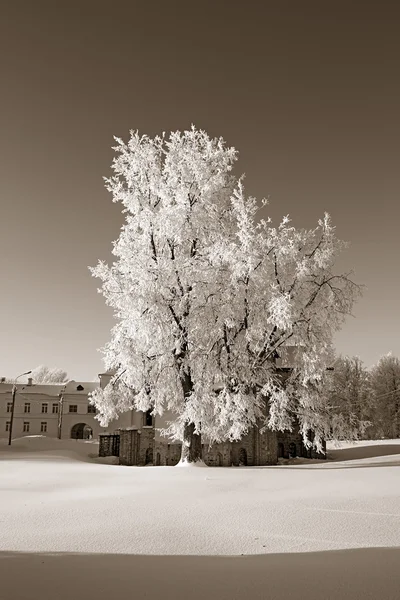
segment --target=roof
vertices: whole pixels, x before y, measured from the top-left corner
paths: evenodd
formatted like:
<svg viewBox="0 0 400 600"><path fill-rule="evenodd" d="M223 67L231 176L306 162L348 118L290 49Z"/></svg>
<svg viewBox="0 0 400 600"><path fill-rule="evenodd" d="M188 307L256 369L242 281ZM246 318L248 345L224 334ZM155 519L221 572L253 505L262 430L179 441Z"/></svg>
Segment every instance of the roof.
<svg viewBox="0 0 400 600"><path fill-rule="evenodd" d="M18 392L23 392L24 394L35 395L39 395L58 396L63 390L65 394L82 395L86 395L99 387L98 382L79 382L72 380L62 384L34 384L30 385L26 384L17 384L17 388ZM0 383L0 394L12 393L13 383Z"/></svg>
<svg viewBox="0 0 400 600"><path fill-rule="evenodd" d="M76 394L85 395L99 388L99 382L82 382L71 380L66 384L65 389L65 394Z"/></svg>
<svg viewBox="0 0 400 600"><path fill-rule="evenodd" d="M21 383L17 385L17 391L25 394L40 395L56 396L60 393L63 388L65 384L45 384L31 385ZM0 383L0 394L11 393L13 388L14 383Z"/></svg>

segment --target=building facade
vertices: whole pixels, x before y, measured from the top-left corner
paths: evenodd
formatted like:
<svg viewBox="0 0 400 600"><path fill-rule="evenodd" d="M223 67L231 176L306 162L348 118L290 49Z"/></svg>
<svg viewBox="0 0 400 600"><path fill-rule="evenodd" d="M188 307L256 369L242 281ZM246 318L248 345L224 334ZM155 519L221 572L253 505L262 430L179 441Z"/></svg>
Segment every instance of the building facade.
<svg viewBox="0 0 400 600"><path fill-rule="evenodd" d="M181 444L170 442L160 434L160 429L165 428L174 415L167 412L161 417L153 417L150 411L143 413L133 411L127 424L127 414L108 426L109 431L101 433L99 437L99 456L118 456L120 465L135 466L155 465L160 466L173 466L179 462L181 455ZM205 443L202 448L203 460L209 466L256 466L277 464L280 459L296 458L325 459L327 455L305 447L299 429L295 427L293 431L277 432L256 426L238 441L211 444ZM282 360L278 361L277 369L284 381L288 376L292 367L285 366ZM99 374L101 388L105 387L112 377L112 373ZM308 432L311 440L313 432ZM121 420L124 416L125 422Z"/></svg>
<svg viewBox="0 0 400 600"><path fill-rule="evenodd" d="M102 427L96 418L96 409L89 401L89 394L100 386L105 387L111 376L110 374L99 374L100 382L79 382L72 380L65 384L35 384L31 378L26 384L19 383L16 387L14 414L12 432L12 438L36 435L41 435L53 438L68 439L98 439L99 434L122 428L134 427L139 428L155 424L154 418L148 413L133 410L125 413L116 420L109 423L108 427ZM0 439L8 439L11 423L13 383L0 382Z"/></svg>
<svg viewBox="0 0 400 600"><path fill-rule="evenodd" d="M277 432L266 430L261 433L261 428L255 427L239 441L218 443L210 445L206 443L202 445L203 460L206 465L226 467L235 466L264 466L277 464L280 459L287 459L299 457L306 458L325 459L325 454L318 453L313 449L307 449L304 445L299 430L290 432ZM179 462L181 455L181 444L169 442L159 436L155 425L144 425L140 427L121 428L111 432L99 434L99 457L114 456L119 457L119 464L127 466L144 466L148 465L163 466L174 466Z"/></svg>
<svg viewBox="0 0 400 600"><path fill-rule="evenodd" d="M96 411L89 401L88 393L99 387L97 383L70 381L66 384L36 384L31 380L26 384L17 384L16 388L12 436L16 438L31 435L41 435L56 438L66 439L70 438L79 439L98 438L99 433L106 431L95 418ZM8 438L11 424L12 402L12 394L13 384L7 383L0 383L0 438Z"/></svg>

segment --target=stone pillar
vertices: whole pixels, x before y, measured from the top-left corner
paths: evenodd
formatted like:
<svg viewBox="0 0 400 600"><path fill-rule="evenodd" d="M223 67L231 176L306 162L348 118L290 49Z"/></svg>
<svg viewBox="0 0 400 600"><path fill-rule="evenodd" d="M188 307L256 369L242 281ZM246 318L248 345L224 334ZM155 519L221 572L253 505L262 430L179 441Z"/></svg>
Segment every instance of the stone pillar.
<svg viewBox="0 0 400 600"><path fill-rule="evenodd" d="M138 458L140 442L139 439L140 435L137 429L120 429L120 439L119 462L120 465L133 466L138 464Z"/></svg>
<svg viewBox="0 0 400 600"><path fill-rule="evenodd" d="M143 426L139 433L139 440L137 462L136 464L140 466L144 466L147 464L155 464L154 445L155 431L153 426Z"/></svg>
<svg viewBox="0 0 400 600"><path fill-rule="evenodd" d="M266 429L263 433L259 435L259 439L260 465L273 465L277 464L278 460L278 440L276 432Z"/></svg>

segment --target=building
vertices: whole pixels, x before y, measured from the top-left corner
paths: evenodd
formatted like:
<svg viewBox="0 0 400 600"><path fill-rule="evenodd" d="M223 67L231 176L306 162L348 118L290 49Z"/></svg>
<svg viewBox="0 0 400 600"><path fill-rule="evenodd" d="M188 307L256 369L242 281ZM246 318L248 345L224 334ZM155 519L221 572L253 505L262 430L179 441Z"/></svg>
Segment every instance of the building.
<svg viewBox="0 0 400 600"><path fill-rule="evenodd" d="M179 462L181 454L181 444L172 442L168 443L168 439L160 435L160 429L166 427L167 421L172 419L172 414L164 414L161 418L157 416L153 417L150 410L146 413L132 411L121 416L116 422L109 425L109 432L100 433L99 456L119 456L119 464L129 466L143 466L147 465L166 466L173 466ZM241 440L233 442L229 441L211 445L207 443L203 444L203 460L209 466L257 466L277 464L278 460L298 457L323 459L327 456L305 447L299 429L294 427L293 431L277 432L266 430L260 427L254 427L247 435L243 436ZM112 373L100 374L101 387L105 387L111 379ZM278 370L284 380L292 368L279 366ZM309 433L310 439L312 439L312 432Z"/></svg>
<svg viewBox="0 0 400 600"><path fill-rule="evenodd" d="M318 453L313 449L306 449L298 429L291 432L275 432L268 430L261 433L259 428L255 427L239 441L218 443L213 445L203 444L203 461L209 466L264 466L277 464L279 459L286 459L298 457L324 459L326 455ZM154 425L143 425L139 427L120 428L112 433L100 433L99 456L119 456L119 464L127 466L143 466L147 465L166 466L173 466L179 462L181 454L181 445L177 443L169 443L165 438L161 439Z"/></svg>
<svg viewBox="0 0 400 600"><path fill-rule="evenodd" d="M89 402L88 394L98 387L98 383L69 381L65 384L35 384L30 378L26 384L17 384L16 389L12 437L17 438L26 435L42 435L55 438L59 437L63 439L69 438L82 439L97 438L100 433L106 431L95 418L96 410ZM11 424L12 398L13 383L0 383L0 438L8 438Z"/></svg>
<svg viewBox="0 0 400 600"><path fill-rule="evenodd" d="M100 439L99 456L118 456L121 465L174 465L179 462L181 453L181 444L170 442L159 433L174 416L165 412L162 417L152 415L150 411L144 412L133 410L128 411L110 423L107 428L101 426L96 418L96 408L89 403L89 393L100 387L104 388L110 381L113 373L100 373L98 382L77 382L73 380L65 384L35 384L30 378L27 384L18 384L16 390L12 437L16 438L32 435L42 435L54 438L67 439ZM299 431L283 432L261 431L259 427L255 427L239 441L214 444L203 444L203 458L205 463L211 466L221 466L242 465L251 466L276 464L279 458L301 457L314 458L326 458L323 454L305 448ZM0 382L0 438L8 438L11 424L12 396L13 384ZM283 374L291 369L279 367Z"/></svg>
<svg viewBox="0 0 400 600"><path fill-rule="evenodd" d="M154 425L154 419L150 414L132 410L125 413L106 427L102 427L96 417L96 409L89 401L89 394L100 386L105 387L110 379L112 374L99 374L100 383L94 382L79 382L72 380L65 384L37 384L30 378L26 384L18 383L16 389L12 437L17 438L25 436L40 435L63 439L98 439L100 433L114 430L118 428L135 427ZM12 396L13 383L0 382L0 439L8 439L11 424Z"/></svg>

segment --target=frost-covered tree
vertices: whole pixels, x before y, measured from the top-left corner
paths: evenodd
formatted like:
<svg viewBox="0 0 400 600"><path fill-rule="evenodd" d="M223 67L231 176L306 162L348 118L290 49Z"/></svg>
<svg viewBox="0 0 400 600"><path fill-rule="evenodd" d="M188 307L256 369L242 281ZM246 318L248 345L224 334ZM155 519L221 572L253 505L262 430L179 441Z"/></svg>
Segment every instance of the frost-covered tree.
<svg viewBox="0 0 400 600"><path fill-rule="evenodd" d="M353 424L354 432L351 437L363 436L371 424L372 408L372 401L370 385L369 374L363 363L359 357L340 356L335 360L330 378L331 392L331 401L332 409L343 416L346 416L348 424Z"/></svg>
<svg viewBox="0 0 400 600"><path fill-rule="evenodd" d="M332 336L342 325L361 289L347 275L334 273L335 260L346 244L337 239L329 215L325 214L315 229L299 230L290 225L289 217L285 217L276 229L269 220L257 219L259 208L254 198L246 198L240 179L231 198L236 235L235 243L227 244L224 239L214 251L217 264L228 265L231 276L230 286L224 289L224 307L220 314L220 334L216 344L222 372L233 385L226 384L220 395L222 423L228 424L227 433L235 438L246 432L249 426L259 417L273 430L290 430L299 425L305 445L309 445L308 433L313 430L313 444L321 451L323 438L354 437L358 430L345 414L339 413L331 403L327 370L333 361ZM277 376L275 358L280 355L284 360L289 351L292 369L284 380ZM265 399L269 406L265 412Z"/></svg>
<svg viewBox="0 0 400 600"><path fill-rule="evenodd" d="M53 384L64 383L68 380L67 372L59 368L50 368L44 365L41 365L32 370L31 376L35 384Z"/></svg>
<svg viewBox="0 0 400 600"><path fill-rule="evenodd" d="M121 201L126 215L126 222L113 250L117 259L110 268L101 262L92 272L103 280L102 290L108 303L114 308L119 322L113 329L111 342L105 347L106 369L117 369L116 375L105 391L94 394L93 399L105 423L133 405L140 410L152 409L159 414L168 408L178 415L170 433L183 440L183 457L189 460L197 460L201 454L199 424L194 412L197 408L195 385L209 377L211 360L209 356L214 329L216 297L220 293L223 272L214 268L210 252L222 235L225 240L232 234L230 199L235 183L231 170L236 157L235 149L226 147L222 139L211 140L206 134L193 129L184 133L174 132L167 141L164 136L152 139L133 133L127 145L118 139L117 154L113 164L116 175L107 181L107 187L112 192L114 201Z"/></svg>
<svg viewBox="0 0 400 600"><path fill-rule="evenodd" d="M102 280L101 290L118 321L104 350L106 368L115 370L116 374L105 389L96 391L92 397L103 425L131 407L162 414L167 408L177 416L166 433L182 441L182 461L195 462L201 458L201 434L211 442L239 438L255 423L284 431L299 423L305 442L310 428L315 432L314 444L320 447L322 437L344 427L344 421L329 409L323 384L326 367L332 359L331 342L333 333L341 326L359 290L347 275L333 274L334 261L344 244L337 239L327 214L313 230L296 230L285 217L277 229L259 216L256 200L246 197L242 181L231 174L237 153L220 139L210 139L206 133L194 129L152 139L132 133L127 144L118 139L113 167L115 175L105 181L114 201L123 203L126 221L112 251L117 258L110 267L101 261L91 272ZM292 370L285 384L277 374L275 357L285 354L289 345L297 347Z"/></svg>
<svg viewBox="0 0 400 600"><path fill-rule="evenodd" d="M373 405L372 418L375 437L394 438L400 437L400 359L390 353L379 359L378 363L371 368L370 377Z"/></svg>

